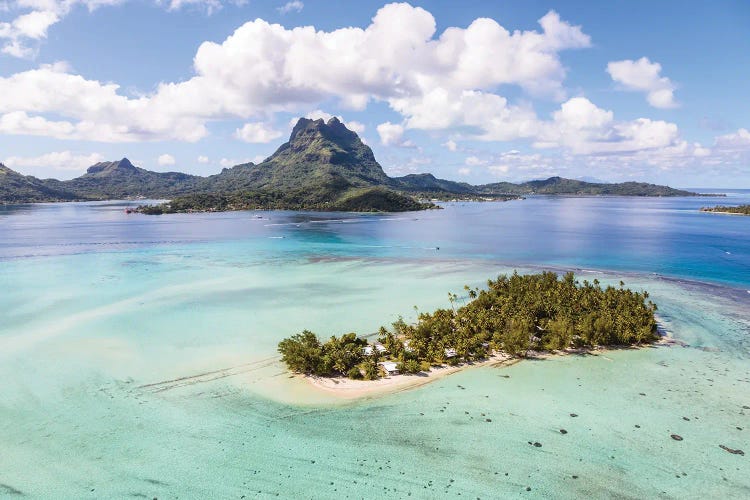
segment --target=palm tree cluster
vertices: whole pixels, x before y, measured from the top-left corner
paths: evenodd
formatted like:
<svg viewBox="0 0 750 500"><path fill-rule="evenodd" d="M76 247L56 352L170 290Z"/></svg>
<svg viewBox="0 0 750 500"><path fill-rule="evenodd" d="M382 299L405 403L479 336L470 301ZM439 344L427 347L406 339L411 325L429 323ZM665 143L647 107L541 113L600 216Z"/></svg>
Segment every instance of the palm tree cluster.
<svg viewBox="0 0 750 500"><path fill-rule="evenodd" d="M398 362L398 371L411 373L429 369L430 365L456 364L485 358L494 351L501 351L513 356L526 357L530 351L546 351L603 346L624 346L648 343L657 339L656 306L649 298L648 292L630 291L621 281L619 287L602 287L598 280L578 282L572 272L560 277L551 271L536 274L503 276L488 281L486 289L465 287L467 304L458 307L458 295L448 294L452 307L438 309L431 313L420 313L416 323L408 324L401 318L389 329L381 327L378 340L386 352L371 349L365 352L367 342L350 333L340 338L332 337L326 344L320 344L315 335L307 331L279 343L282 358L293 371L320 375L339 374L354 377L376 378L378 358L382 356Z"/></svg>

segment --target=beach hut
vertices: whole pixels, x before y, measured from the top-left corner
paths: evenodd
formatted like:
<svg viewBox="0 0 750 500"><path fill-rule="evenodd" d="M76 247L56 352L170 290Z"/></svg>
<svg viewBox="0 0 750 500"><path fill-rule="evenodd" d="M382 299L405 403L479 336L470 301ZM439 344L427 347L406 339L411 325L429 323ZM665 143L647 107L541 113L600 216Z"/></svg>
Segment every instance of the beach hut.
<svg viewBox="0 0 750 500"><path fill-rule="evenodd" d="M444 350L446 359L449 359L457 356L457 353L455 349L451 348L448 348Z"/></svg>
<svg viewBox="0 0 750 500"><path fill-rule="evenodd" d="M379 363L379 364L389 376L392 375L398 375L399 373L398 369L397 368L397 363L390 361L385 361L387 362L383 362Z"/></svg>
<svg viewBox="0 0 750 500"><path fill-rule="evenodd" d="M371 356L375 350L381 354L388 352L385 346L379 343L374 343L376 344L364 346L362 349L363 354L367 356Z"/></svg>

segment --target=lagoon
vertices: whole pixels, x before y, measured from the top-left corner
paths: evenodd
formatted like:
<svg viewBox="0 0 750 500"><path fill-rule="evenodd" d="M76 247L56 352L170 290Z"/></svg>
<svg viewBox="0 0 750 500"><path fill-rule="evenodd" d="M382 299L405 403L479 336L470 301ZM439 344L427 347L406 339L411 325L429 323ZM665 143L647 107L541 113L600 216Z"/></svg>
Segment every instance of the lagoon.
<svg viewBox="0 0 750 500"><path fill-rule="evenodd" d="M492 498L497 496L667 498L750 497L747 456L732 455L719 447L750 449L750 219L698 212L716 198L657 198L535 197L506 203L447 203L442 210L394 215L290 212L244 212L150 216L123 213L129 202L79 203L0 207L0 447L0 496L18 491L33 497L255 498L410 497ZM522 362L509 368L471 368L410 391L351 402L312 391L304 381L288 377L275 352L277 341L307 327L323 336L373 332L383 323L447 304L448 293L512 270L576 270L580 277L647 289L659 307L663 325L682 345ZM734 191L720 204L748 203L750 191Z"/></svg>

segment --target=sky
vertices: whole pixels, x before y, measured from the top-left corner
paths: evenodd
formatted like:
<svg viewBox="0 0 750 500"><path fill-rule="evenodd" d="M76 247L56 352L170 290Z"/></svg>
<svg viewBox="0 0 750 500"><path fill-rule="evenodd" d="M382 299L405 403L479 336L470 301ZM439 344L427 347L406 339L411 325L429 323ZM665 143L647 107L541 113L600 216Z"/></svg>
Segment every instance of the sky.
<svg viewBox="0 0 750 500"><path fill-rule="evenodd" d="M285 141L298 117L339 118L365 140L389 175L429 172L441 178L475 183L537 179L557 175L588 180L657 182L679 187L750 187L750 1L501 1L414 1L410 3L320 0L0 0L0 162L24 174L65 179L79 176L93 163L125 157L145 169L209 175L240 162L261 161Z"/></svg>

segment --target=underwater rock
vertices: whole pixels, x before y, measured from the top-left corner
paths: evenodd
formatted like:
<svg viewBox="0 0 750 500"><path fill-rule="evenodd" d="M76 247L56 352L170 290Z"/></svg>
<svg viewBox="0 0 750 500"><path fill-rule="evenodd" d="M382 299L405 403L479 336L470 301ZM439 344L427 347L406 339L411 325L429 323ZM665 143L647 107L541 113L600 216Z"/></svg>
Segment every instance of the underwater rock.
<svg viewBox="0 0 750 500"><path fill-rule="evenodd" d="M728 447L724 445L719 445L720 448L732 454L740 455L744 456L744 451L739 449L733 449Z"/></svg>

